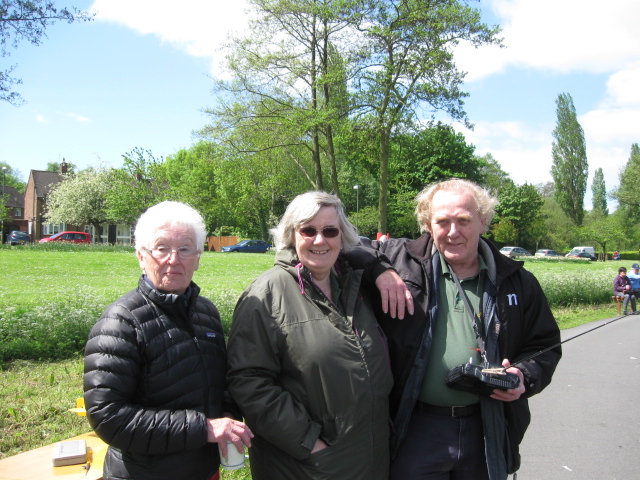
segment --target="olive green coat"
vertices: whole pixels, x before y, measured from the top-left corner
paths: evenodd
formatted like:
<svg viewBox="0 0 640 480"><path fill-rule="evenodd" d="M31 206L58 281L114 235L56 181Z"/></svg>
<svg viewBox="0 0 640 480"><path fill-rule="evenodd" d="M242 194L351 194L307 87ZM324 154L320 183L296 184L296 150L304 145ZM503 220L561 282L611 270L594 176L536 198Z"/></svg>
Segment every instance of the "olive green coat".
<svg viewBox="0 0 640 480"><path fill-rule="evenodd" d="M325 297L315 285L309 271L299 265L294 253L285 251L278 254L274 267L257 278L242 295L236 308L228 346L228 373L229 391L243 413L245 420L256 436L249 451L253 480L299 480L312 479L387 480L389 465L389 427L388 396L393 385L385 341L366 294L361 288L362 271L354 271L339 261L336 267L343 313ZM312 455L312 449L319 437L330 446Z"/></svg>

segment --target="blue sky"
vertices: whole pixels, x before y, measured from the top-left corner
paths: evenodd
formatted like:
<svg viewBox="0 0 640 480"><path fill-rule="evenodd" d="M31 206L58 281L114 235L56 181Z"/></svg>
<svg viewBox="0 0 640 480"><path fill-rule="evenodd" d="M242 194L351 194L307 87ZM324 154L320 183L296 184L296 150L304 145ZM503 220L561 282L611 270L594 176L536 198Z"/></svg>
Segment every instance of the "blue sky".
<svg viewBox="0 0 640 480"><path fill-rule="evenodd" d="M56 1L99 13L95 21L83 24L58 24L47 29L48 37L38 48L24 42L1 62L5 65L18 64L14 74L25 82L17 88L28 103L18 108L0 102L0 159L20 171L25 181L31 169L44 170L48 162L65 159L81 168L100 163L120 167L123 154L137 147L151 150L156 157L170 155L193 144L192 132L207 124L208 119L200 110L213 104L211 76L221 75L219 66L223 56L219 48L229 29L241 31L246 22L242 0L184 0L178 4L153 0ZM611 0L605 4L591 0L486 0L476 3L488 23L502 25L505 48L456 49L458 67L468 72L466 110L475 127L474 132L455 125L482 155L490 151L518 184L550 181L552 131L556 125L555 98L562 92L571 93L586 139L590 174L585 206L591 208L591 182L595 168L603 168L608 191L618 184L618 172L628 159L632 142L640 142L640 32L636 19L640 18L640 3L635 0Z"/></svg>

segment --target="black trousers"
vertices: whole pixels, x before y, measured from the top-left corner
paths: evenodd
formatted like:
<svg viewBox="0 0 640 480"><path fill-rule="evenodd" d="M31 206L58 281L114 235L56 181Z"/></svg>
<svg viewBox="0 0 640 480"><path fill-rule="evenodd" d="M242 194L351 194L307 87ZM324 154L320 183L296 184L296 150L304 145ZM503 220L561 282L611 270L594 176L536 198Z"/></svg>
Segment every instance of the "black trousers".
<svg viewBox="0 0 640 480"><path fill-rule="evenodd" d="M480 414L461 418L425 413L415 409L413 413L408 431L391 466L390 480L488 480L488 476L485 453L482 419Z"/></svg>

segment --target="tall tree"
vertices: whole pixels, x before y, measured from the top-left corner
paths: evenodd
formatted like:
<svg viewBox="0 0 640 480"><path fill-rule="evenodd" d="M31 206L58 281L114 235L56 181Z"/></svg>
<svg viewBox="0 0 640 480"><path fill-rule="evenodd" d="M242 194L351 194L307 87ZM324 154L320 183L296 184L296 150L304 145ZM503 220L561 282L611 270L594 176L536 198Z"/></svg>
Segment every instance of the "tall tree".
<svg viewBox="0 0 640 480"><path fill-rule="evenodd" d="M602 168L599 168L595 170L592 186L592 204L594 212L598 212L604 216L608 215L607 196L604 175Z"/></svg>
<svg viewBox="0 0 640 480"><path fill-rule="evenodd" d="M363 38L363 52L353 84L356 88L355 113L372 119L371 126L377 136L380 179L378 208L379 212L379 231L387 232L387 213L390 151L392 134L400 125L418 120L418 110L444 111L452 118L469 123L463 108L463 99L469 95L460 90L465 74L457 69L454 61L453 48L463 40L477 47L488 44L499 44L499 27L489 27L481 22L480 12L461 0L372 0L373 7L358 26Z"/></svg>
<svg viewBox="0 0 640 480"><path fill-rule="evenodd" d="M640 221L640 147L637 142L631 145L630 156L626 164L619 174L619 187L612 192L612 197L616 199L627 216L636 222Z"/></svg>
<svg viewBox="0 0 640 480"><path fill-rule="evenodd" d="M86 12L73 8L71 12L68 8L57 9L52 1L46 0L0 0L0 57L10 57L9 47L16 48L21 41L25 40L34 45L39 45L46 36L46 28L57 21L65 21L69 23L76 21L89 21L93 17ZM14 86L22 83L22 80L10 76L17 65L13 65L0 72L0 100L6 101L15 106L21 105L24 101L18 92L13 91Z"/></svg>
<svg viewBox="0 0 640 480"><path fill-rule="evenodd" d="M555 139L552 144L552 153L553 161L551 173L555 183L555 197L558 203L576 226L581 226L584 216L584 196L586 191L588 175L588 166L584 133L582 128L578 121L576 112L571 95L566 93L561 93L556 100L557 107L556 111L557 117L556 127L552 134Z"/></svg>
<svg viewBox="0 0 640 480"><path fill-rule="evenodd" d="M493 195L497 196L503 187L514 184L508 173L504 171L498 161L493 156L490 152L482 156L475 156L480 166L481 185L490 191Z"/></svg>
<svg viewBox="0 0 640 480"><path fill-rule="evenodd" d="M100 168L96 169L90 168L74 174L65 175L65 180L53 186L47 198L47 223L67 223L78 226L85 224L91 224L99 235L102 227L109 220L106 208L108 191L112 188L113 180L113 175L112 171Z"/></svg>
<svg viewBox="0 0 640 480"><path fill-rule="evenodd" d="M324 189L323 157L329 160L331 184L335 194L339 193L334 136L337 124L346 114L346 67L350 60L343 58L348 50L336 48L336 42L345 42L345 30L352 22L363 2L358 0L249 0L256 14L250 25L250 33L243 38L234 39L232 52L228 57L227 67L232 72L233 80L216 82L216 88L220 96L217 108L207 110L217 121L204 132L215 130L242 129L246 131L245 135L266 130L273 132L271 136L257 135L261 142L253 146L252 153L273 149L281 151L281 155L293 161L305 174L314 189ZM307 172L305 157L311 158L313 172ZM229 101L230 94L236 101Z"/></svg>

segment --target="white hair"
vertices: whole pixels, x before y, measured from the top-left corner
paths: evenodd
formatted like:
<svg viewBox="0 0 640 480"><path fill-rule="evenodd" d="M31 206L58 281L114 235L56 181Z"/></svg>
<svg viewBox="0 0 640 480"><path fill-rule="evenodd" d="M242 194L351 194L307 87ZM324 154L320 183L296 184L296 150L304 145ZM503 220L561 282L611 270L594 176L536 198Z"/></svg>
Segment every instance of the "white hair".
<svg viewBox="0 0 640 480"><path fill-rule="evenodd" d="M176 226L186 227L193 233L195 240L198 253L202 253L206 236L206 230L203 218L195 209L188 205L183 203L172 201L165 201L151 207L141 215L137 222L134 233L135 239L135 246L137 253L143 249L151 247L155 233L162 229L170 229Z"/></svg>

